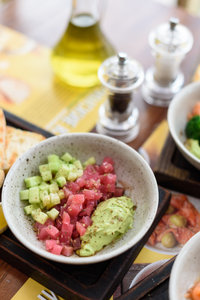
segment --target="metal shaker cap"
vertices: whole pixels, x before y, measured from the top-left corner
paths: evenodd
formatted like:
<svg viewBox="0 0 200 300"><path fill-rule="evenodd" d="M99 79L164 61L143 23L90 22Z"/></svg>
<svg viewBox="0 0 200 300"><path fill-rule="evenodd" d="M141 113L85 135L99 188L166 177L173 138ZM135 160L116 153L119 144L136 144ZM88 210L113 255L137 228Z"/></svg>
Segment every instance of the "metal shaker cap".
<svg viewBox="0 0 200 300"><path fill-rule="evenodd" d="M139 62L135 60L129 58L125 52L119 52L118 55L110 57L103 62L98 71L98 75L101 82L104 86L113 92L120 93L125 93L130 92L140 86L144 78L144 74L143 69Z"/></svg>
<svg viewBox="0 0 200 300"><path fill-rule="evenodd" d="M157 52L164 54L168 54L177 55L185 54L191 50L193 43L193 38L192 34L189 29L185 26L181 24L180 25L179 19L172 17L171 17L168 22L164 23L160 25L154 30L150 32L149 39L150 46Z"/></svg>

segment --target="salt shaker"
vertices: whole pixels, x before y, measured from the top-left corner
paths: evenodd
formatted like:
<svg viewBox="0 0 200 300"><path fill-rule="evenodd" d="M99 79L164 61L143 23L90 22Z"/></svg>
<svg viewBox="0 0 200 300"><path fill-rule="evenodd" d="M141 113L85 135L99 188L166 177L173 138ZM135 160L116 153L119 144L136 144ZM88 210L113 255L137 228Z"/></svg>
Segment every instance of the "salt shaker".
<svg viewBox="0 0 200 300"><path fill-rule="evenodd" d="M124 142L130 142L139 134L139 111L134 102L134 93L138 87L142 84L144 77L143 69L139 62L133 59L128 58L126 53L121 52L109 58L103 62L98 71L98 75L101 82L107 91L107 98L104 104L102 104L99 110L99 120L97 124L97 131L102 134L108 135Z"/></svg>
<svg viewBox="0 0 200 300"><path fill-rule="evenodd" d="M184 83L184 76L180 69L181 62L182 62L186 54L191 50L193 43L193 38L192 34L188 29L188 28L180 24L178 18L170 18L169 22L162 24L150 33L149 38L149 43L153 53L155 60L154 66L148 69L145 75L145 79L142 90L144 100L148 103L153 105L167 107L174 96L182 87Z"/></svg>

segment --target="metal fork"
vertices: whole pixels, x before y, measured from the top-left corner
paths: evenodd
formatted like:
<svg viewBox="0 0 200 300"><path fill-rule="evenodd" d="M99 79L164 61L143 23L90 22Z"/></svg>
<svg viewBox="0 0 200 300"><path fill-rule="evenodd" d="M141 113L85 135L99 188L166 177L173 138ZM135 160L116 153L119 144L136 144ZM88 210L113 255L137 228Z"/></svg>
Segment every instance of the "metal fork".
<svg viewBox="0 0 200 300"><path fill-rule="evenodd" d="M42 292L37 296L38 299L43 300L61 300L59 296L56 295L53 291L49 290L50 291L44 290L40 291Z"/></svg>

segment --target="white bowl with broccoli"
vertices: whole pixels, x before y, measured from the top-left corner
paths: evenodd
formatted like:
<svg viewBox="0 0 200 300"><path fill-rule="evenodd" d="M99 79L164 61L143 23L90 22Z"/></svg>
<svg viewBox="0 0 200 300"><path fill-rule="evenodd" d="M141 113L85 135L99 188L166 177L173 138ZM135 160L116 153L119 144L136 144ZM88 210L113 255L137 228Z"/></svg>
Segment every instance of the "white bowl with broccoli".
<svg viewBox="0 0 200 300"><path fill-rule="evenodd" d="M196 82L188 85L183 88L173 99L169 106L167 118L170 132L172 137L176 144L178 148L187 161L192 164L195 168L200 169L200 116L194 116L188 120L188 115L192 112L195 106L200 100L200 82Z"/></svg>

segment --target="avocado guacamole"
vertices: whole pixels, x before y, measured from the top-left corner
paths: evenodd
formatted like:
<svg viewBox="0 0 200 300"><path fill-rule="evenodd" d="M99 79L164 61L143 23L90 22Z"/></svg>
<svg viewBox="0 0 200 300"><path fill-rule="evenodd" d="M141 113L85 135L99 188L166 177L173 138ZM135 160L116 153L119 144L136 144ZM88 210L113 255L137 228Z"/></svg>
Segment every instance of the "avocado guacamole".
<svg viewBox="0 0 200 300"><path fill-rule="evenodd" d="M80 256L90 256L101 250L105 246L116 240L128 231L132 227L134 210L135 209L134 204L131 199L125 196L120 197L111 198L100 203L97 207L95 211L92 216L92 225L88 227L85 233L81 238L81 247L76 253Z"/></svg>

